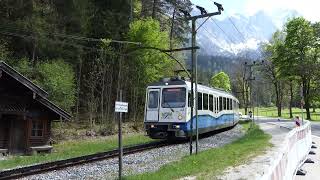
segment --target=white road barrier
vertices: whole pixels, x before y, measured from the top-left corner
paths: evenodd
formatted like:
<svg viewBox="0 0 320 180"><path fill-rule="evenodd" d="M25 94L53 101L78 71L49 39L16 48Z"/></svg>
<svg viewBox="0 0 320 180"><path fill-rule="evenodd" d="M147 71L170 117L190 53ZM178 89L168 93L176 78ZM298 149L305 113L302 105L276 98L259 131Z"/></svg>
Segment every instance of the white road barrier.
<svg viewBox="0 0 320 180"><path fill-rule="evenodd" d="M275 159L272 164L269 168L266 174L263 175L261 179L264 180L290 180L294 179L295 174L298 169L303 163L305 161L308 154L311 149L312 143L311 130L311 126L309 121L303 121L305 122L303 126L292 129L286 136L280 151L279 155Z"/></svg>

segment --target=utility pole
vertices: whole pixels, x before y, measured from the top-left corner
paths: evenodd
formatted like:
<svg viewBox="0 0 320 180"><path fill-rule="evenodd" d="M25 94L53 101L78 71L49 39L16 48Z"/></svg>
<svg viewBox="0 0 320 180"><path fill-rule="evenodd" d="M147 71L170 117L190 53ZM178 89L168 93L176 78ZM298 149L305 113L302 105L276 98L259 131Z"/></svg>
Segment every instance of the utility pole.
<svg viewBox="0 0 320 180"><path fill-rule="evenodd" d="M197 59L196 50L193 50L192 53L192 62L193 66L192 68L193 74L192 72L194 78L193 78L195 82L195 96L194 96L196 100L195 103L196 113L195 111L196 117L196 154L198 154L198 142L199 138L198 123L198 88L197 89L198 84L198 80L197 63ZM196 32L197 34L196 25L196 19L192 19L192 47L195 47L196 45Z"/></svg>
<svg viewBox="0 0 320 180"><path fill-rule="evenodd" d="M196 125L196 155L198 152L198 142L199 138L198 121L198 91L197 86L198 82L197 73L198 75L197 68L197 60L196 49L194 48L192 50L192 59L191 68L192 72L191 83L191 92L192 96L191 100L191 122L190 126L191 130L190 145L190 154L192 154L192 148L193 128L193 110L195 107L195 111L196 117L195 115ZM203 7L197 6L196 7L200 10L201 14L201 15L192 16L187 12L183 10L179 10L184 13L188 20L192 22L192 47L197 47L196 46L196 38L197 30L211 17L216 15L220 15L222 10L224 10L221 4L214 2L218 9L218 12L211 13L207 13L205 9ZM196 25L196 19L207 18L197 29ZM195 105L194 103L195 100Z"/></svg>
<svg viewBox="0 0 320 180"><path fill-rule="evenodd" d="M249 72L249 76L250 77L246 78L247 83L249 80L249 91L250 89L249 95L249 99L248 97L249 103L247 102L250 106L249 111L251 111L251 113L249 112L250 115L252 113L251 127L253 127L254 121L253 109L252 106L253 108L252 97L252 81L256 79L253 77L252 76L253 72L252 74L252 68L255 63L255 60L253 64L247 64L249 63L245 62L245 69L248 68Z"/></svg>
<svg viewBox="0 0 320 180"><path fill-rule="evenodd" d="M247 64L249 63L245 62L245 70L248 66L249 72L249 77L245 80L248 81L249 81L250 93L249 97L251 98L249 98L250 104L250 108L252 112L252 120L251 127L253 126L254 122L254 108L253 104L252 91L252 81L255 80L255 77L253 77L253 72L252 67L257 66L263 65L264 61L262 61L259 63L258 63L255 61L254 60L252 64Z"/></svg>
<svg viewBox="0 0 320 180"><path fill-rule="evenodd" d="M194 105L197 109L197 100L195 104L194 101L194 100L198 98L197 95L194 94L194 81L195 73L194 69L196 62L195 64L196 54L196 50L194 49L193 48L191 52L192 56L191 73L192 77L191 78L191 104L192 102L191 109L191 122L190 126L191 131L190 140L190 156L192 153L193 149L192 145L193 139L193 125ZM192 20L192 47L195 47L196 45L196 24L195 20ZM197 123L196 126L197 128ZM197 113L197 110L196 111Z"/></svg>

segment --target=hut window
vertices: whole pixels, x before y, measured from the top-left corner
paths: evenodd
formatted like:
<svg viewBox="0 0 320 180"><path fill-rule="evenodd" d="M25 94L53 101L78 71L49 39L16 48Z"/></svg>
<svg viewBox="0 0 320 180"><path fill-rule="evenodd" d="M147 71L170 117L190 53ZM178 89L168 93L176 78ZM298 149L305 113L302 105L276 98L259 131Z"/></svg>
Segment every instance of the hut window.
<svg viewBox="0 0 320 180"><path fill-rule="evenodd" d="M43 122L42 121L38 121L34 120L32 121L32 125L31 136L34 137L39 137L43 136L43 128L44 130L43 126Z"/></svg>

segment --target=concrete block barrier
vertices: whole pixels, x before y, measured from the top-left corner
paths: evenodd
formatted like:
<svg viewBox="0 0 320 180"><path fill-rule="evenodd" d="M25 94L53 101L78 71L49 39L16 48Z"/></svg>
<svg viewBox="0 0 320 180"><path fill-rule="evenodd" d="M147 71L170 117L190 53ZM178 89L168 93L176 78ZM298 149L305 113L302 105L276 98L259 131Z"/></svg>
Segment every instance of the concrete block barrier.
<svg viewBox="0 0 320 180"><path fill-rule="evenodd" d="M286 135L285 139L278 155L273 162L265 174L260 178L263 180L292 180L301 166L305 161L311 149L312 144L311 129L311 125L309 121L304 121L304 125L293 129Z"/></svg>

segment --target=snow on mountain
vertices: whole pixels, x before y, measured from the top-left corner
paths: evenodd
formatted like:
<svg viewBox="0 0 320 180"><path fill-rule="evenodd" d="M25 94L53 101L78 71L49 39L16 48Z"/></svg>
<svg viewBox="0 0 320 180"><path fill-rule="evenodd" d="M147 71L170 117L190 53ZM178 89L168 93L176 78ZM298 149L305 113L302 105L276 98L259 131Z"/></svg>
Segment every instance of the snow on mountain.
<svg viewBox="0 0 320 180"><path fill-rule="evenodd" d="M250 54L254 53L254 56L259 56L259 52L258 50L261 44L267 42L275 31L282 28L284 24L288 19L299 15L296 11L288 10L283 10L276 13L271 16L261 10L252 16L246 16L239 14L235 14L229 17L219 20L212 18L207 21L198 31L197 36L197 42L201 49L199 50L201 54L207 55L230 56L234 56L246 54L250 53ZM198 27L205 20L198 20L197 25ZM232 23L237 27L235 28Z"/></svg>

